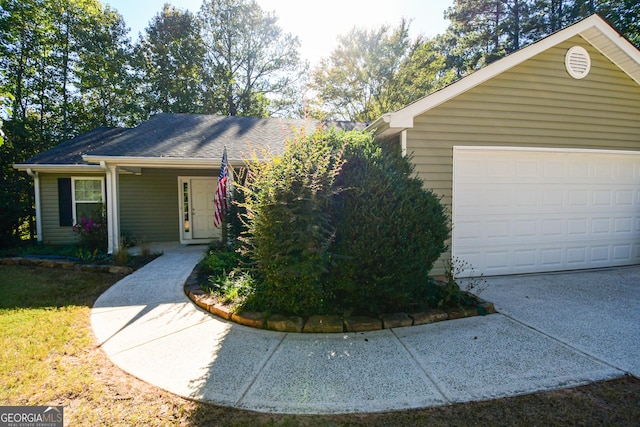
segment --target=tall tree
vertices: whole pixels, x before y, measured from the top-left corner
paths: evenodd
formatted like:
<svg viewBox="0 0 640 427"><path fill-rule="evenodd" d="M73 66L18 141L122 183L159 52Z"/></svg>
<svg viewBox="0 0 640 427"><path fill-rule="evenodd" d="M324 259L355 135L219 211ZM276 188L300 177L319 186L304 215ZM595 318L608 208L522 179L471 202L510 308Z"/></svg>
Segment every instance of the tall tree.
<svg viewBox="0 0 640 427"><path fill-rule="evenodd" d="M455 0L454 5L445 12L445 17L452 21L442 40L449 56L449 66L456 68L457 74L461 76L480 68L511 52L517 50L529 42L528 35L525 31L525 24L528 20L529 9L527 0Z"/></svg>
<svg viewBox="0 0 640 427"><path fill-rule="evenodd" d="M120 16L108 8L104 9L98 0L0 0L0 90L5 106L3 125L5 136L0 159L0 205L2 216L1 234L6 237L24 235L24 223L31 223L27 234L34 235L32 183L25 174L16 172L10 165L23 161L31 156L96 125L125 124L132 115L123 102L131 98L128 92L133 85L126 85L129 70L126 66L127 48L126 30ZM10 106L5 104L11 94Z"/></svg>
<svg viewBox="0 0 640 427"><path fill-rule="evenodd" d="M254 0L205 0L200 11L200 17L203 28L203 38L206 49L205 66L207 76L205 105L209 111L227 115L262 116L277 114L292 106L288 101L303 71L303 65L298 54L299 40L290 34L284 33L277 23L277 17L272 13L264 12Z"/></svg>
<svg viewBox="0 0 640 427"><path fill-rule="evenodd" d="M444 15L452 21L444 36L440 38L443 50L448 58L448 66L456 70L458 75L462 76L479 68L505 55L542 38L594 13L599 13L634 44L640 47L640 4L635 0L591 0L587 1L569 0L456 0Z"/></svg>
<svg viewBox="0 0 640 427"><path fill-rule="evenodd" d="M166 3L161 12L154 17L136 49L141 63L149 113L165 112L176 113L204 113L203 98L204 58L205 49L200 32L200 22L191 12L178 9Z"/></svg>
<svg viewBox="0 0 640 427"><path fill-rule="evenodd" d="M447 68L447 58L440 49L436 39L418 40L412 48L410 53L401 64L390 85L386 86L387 97L393 100L393 108L386 111L381 111L381 114L401 108L455 81L457 76L454 70Z"/></svg>
<svg viewBox="0 0 640 427"><path fill-rule="evenodd" d="M78 86L81 98L78 104L83 110L76 110L76 120L84 123L85 127L134 125L146 118L138 105L135 89L139 82L135 79L136 75L133 71L133 49L128 34L128 30L121 15L107 5L101 13L92 17L89 31L83 31L79 34L80 44L78 51L79 63L76 70L77 80L75 84Z"/></svg>
<svg viewBox="0 0 640 427"><path fill-rule="evenodd" d="M54 106L58 84L53 73L55 69L54 56L56 37L52 5L39 0L0 0L0 92L13 95L4 126L6 133L6 140L0 151L0 244L24 234L24 225L32 215L33 196L28 178L12 169L12 164L28 157L50 146L49 138L56 135L61 125Z"/></svg>
<svg viewBox="0 0 640 427"><path fill-rule="evenodd" d="M410 56L413 47L409 35L409 23L403 19L396 28L384 25L376 29L369 30L355 27L347 34L338 37L338 45L327 58L322 59L319 66L312 72L311 89L317 93L327 118L339 120L372 121L382 113L398 108L394 91L389 89L394 85L394 79L403 61Z"/></svg>

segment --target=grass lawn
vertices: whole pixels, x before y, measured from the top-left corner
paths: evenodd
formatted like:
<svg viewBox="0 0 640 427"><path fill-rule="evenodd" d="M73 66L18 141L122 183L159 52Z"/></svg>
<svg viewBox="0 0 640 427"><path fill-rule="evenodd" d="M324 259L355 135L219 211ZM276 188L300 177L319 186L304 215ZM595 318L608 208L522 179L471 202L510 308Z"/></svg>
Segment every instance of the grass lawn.
<svg viewBox="0 0 640 427"><path fill-rule="evenodd" d="M97 348L90 324L90 308L97 297L121 277L108 274L18 266L0 266L0 405L61 405L65 407L65 425L148 426L186 425L239 426L376 426L461 425L594 425L637 426L640 419L640 379L630 377L569 389L503 399L392 413L326 416L296 416L263 414L189 401L158 389L122 372Z"/></svg>

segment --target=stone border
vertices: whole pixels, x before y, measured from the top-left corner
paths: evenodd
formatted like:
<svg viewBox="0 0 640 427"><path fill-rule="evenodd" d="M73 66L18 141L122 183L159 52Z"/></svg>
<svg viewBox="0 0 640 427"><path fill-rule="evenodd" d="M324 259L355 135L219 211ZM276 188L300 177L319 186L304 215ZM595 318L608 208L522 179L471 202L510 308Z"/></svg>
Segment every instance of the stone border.
<svg viewBox="0 0 640 427"><path fill-rule="evenodd" d="M126 266L109 265L99 264L83 264L73 260L65 259L55 259L31 257L12 257L8 258L0 258L0 265L16 265L35 266L59 269L73 270L102 272L106 272L114 274L120 274L127 275L133 272L133 268Z"/></svg>
<svg viewBox="0 0 640 427"><path fill-rule="evenodd" d="M184 291L191 301L204 310L223 319L247 326L283 332L312 333L330 333L361 332L412 326L479 315L484 315L496 313L494 305L477 297L479 303L476 307L458 308L445 310L435 309L424 312L410 313L395 313L383 314L378 318L363 316L356 316L345 318L335 315L313 315L306 319L298 316L287 316L280 314L271 314L259 312L247 312L233 313L228 306L219 303L216 298L205 292L200 288L195 269L184 284Z"/></svg>

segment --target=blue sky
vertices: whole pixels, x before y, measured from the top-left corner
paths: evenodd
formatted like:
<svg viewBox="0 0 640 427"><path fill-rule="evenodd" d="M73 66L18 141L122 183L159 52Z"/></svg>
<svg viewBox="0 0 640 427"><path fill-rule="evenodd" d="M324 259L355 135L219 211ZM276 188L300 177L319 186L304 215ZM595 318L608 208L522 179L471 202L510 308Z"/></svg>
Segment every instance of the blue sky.
<svg viewBox="0 0 640 427"><path fill-rule="evenodd" d="M413 35L435 36L445 31L448 23L443 16L444 11L453 4L453 0L401 0L389 1L367 0L324 0L313 2L306 0L256 0L265 11L274 11L279 18L280 26L287 32L299 37L301 44L300 53L314 65L323 57L327 57L336 45L336 37L349 31L352 27L375 28L383 24L397 25L403 17L412 20L411 29ZM103 2L118 10L131 30L131 39L136 40L139 33L144 31L153 17L160 11L167 0L103 0ZM169 2L177 7L195 12L200 9L203 0L174 0Z"/></svg>

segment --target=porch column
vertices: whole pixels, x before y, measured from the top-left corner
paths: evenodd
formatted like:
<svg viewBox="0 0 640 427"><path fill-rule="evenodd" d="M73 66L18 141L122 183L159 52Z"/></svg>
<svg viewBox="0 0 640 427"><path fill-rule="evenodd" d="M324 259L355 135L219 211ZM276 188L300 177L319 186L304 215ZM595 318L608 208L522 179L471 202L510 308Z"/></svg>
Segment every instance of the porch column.
<svg viewBox="0 0 640 427"><path fill-rule="evenodd" d="M34 172L31 168L27 169L27 174L34 178L34 190L36 218L36 226L37 242L43 242L42 229L42 213L41 208L40 187L40 183L39 176L38 172Z"/></svg>
<svg viewBox="0 0 640 427"><path fill-rule="evenodd" d="M120 241L120 221L119 198L119 179L118 166L101 162L101 166L106 170L106 202L107 222L108 244L108 253L111 254L119 249Z"/></svg>

